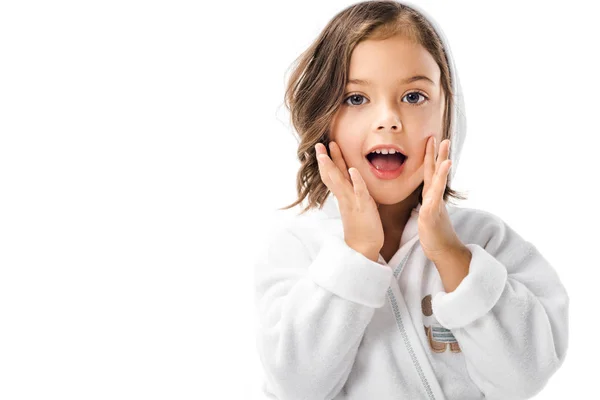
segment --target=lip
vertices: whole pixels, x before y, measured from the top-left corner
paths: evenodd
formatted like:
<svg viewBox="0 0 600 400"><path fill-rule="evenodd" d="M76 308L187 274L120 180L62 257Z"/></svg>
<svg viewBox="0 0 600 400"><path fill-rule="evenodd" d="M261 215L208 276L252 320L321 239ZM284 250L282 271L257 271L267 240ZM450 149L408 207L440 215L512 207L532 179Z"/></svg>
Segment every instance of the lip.
<svg viewBox="0 0 600 400"><path fill-rule="evenodd" d="M374 151L380 149L390 149L390 148L394 149L398 152L402 153L406 158L407 154L402 148L397 145L393 144L381 144L373 147L365 154L365 157Z"/></svg>
<svg viewBox="0 0 600 400"><path fill-rule="evenodd" d="M406 158L400 167L394 170L387 171L379 170L373 166L369 160L367 158L367 164L368 162L370 168L374 175L380 179L387 180L395 179L396 178L403 172L405 164L407 159Z"/></svg>

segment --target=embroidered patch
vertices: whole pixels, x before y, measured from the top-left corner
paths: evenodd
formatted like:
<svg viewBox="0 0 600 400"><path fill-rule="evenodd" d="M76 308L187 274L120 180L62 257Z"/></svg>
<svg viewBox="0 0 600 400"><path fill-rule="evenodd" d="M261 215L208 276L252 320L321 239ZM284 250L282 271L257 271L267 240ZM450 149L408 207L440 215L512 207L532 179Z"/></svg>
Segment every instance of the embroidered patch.
<svg viewBox="0 0 600 400"><path fill-rule="evenodd" d="M449 346L450 351L456 353L461 351L459 344L450 330L440 325L433 315L432 304L432 295L430 294L422 298L421 306L422 312L430 321L430 326L424 325L425 333L429 343L431 350L437 353L441 353L446 351Z"/></svg>

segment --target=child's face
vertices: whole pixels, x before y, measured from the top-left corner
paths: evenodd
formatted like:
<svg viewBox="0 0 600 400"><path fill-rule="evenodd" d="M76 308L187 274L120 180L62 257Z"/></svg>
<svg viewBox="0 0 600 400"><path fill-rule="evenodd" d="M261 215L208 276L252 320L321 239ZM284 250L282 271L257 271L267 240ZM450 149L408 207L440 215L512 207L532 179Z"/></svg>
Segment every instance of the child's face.
<svg viewBox="0 0 600 400"><path fill-rule="evenodd" d="M424 180L424 157L428 137L433 135L437 138L436 153L441 141L443 127L444 97L440 82L440 70L433 58L423 47L398 36L381 41L368 40L358 44L351 55L348 81L358 79L371 81L370 85L348 83L342 104L336 113L330 127L331 138L339 145L348 168L352 166L358 169L375 201L381 204L396 204L408 197ZM389 180L380 179L373 173L366 155L372 147L380 144L395 144L400 146L408 157L399 176ZM398 81L421 74L431 79L434 83L419 79L411 83L400 83Z"/></svg>

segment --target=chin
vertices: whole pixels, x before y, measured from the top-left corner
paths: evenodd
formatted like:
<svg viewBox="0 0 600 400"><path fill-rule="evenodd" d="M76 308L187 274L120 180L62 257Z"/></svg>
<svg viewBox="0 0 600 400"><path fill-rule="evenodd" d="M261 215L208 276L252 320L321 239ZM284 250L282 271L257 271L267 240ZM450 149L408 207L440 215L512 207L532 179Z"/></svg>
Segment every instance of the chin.
<svg viewBox="0 0 600 400"><path fill-rule="evenodd" d="M371 171L361 172L363 179L367 185L369 193L378 204L388 205L392 205L400 203L412 197L412 196L422 182L415 182L415 177L411 171L404 170L400 176L392 180L381 180L371 175ZM418 202L418 196L413 199Z"/></svg>
<svg viewBox="0 0 600 400"><path fill-rule="evenodd" d="M392 205L407 201L411 201L418 202L418 194L415 193L421 184L419 184L413 187L401 186L404 183L406 186L406 182L396 182L394 184L390 184L394 181L389 181L390 185L377 185L373 189L369 188L369 192L375 201L379 204L388 205Z"/></svg>
<svg viewBox="0 0 600 400"><path fill-rule="evenodd" d="M378 193L372 193L372 197L378 204L389 205L397 204L402 202L411 197L412 191L399 190L394 192L388 191L383 191L385 192L380 194Z"/></svg>

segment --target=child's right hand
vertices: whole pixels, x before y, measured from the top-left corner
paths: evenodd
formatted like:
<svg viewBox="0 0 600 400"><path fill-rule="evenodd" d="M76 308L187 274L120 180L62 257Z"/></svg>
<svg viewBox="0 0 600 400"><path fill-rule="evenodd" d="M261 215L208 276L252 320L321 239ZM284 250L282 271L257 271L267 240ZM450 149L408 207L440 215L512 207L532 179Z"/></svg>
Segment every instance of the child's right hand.
<svg viewBox="0 0 600 400"><path fill-rule="evenodd" d="M319 168L320 175L323 182L338 200L344 231L344 238L347 245L371 260L376 262L384 242L384 234L377 204L371 196L365 183L357 169L352 167L348 170L340 148L336 143L332 141L330 147L332 159L328 156L325 146L319 142L315 147Z"/></svg>

